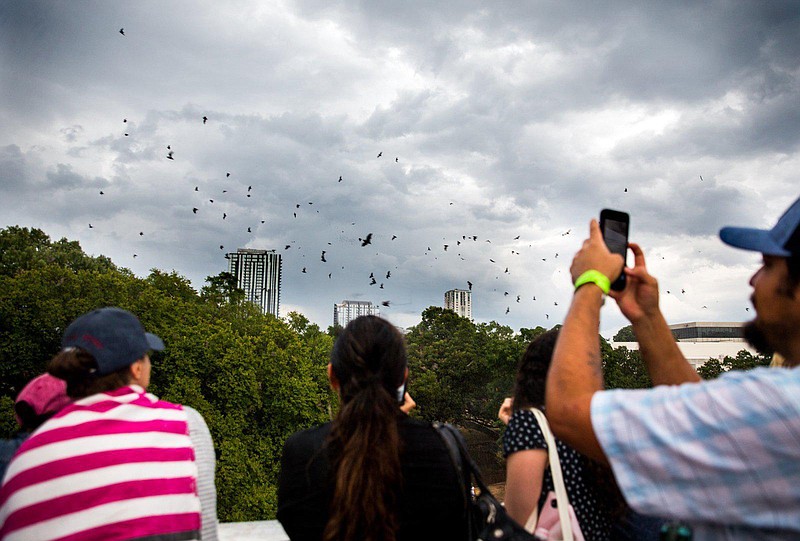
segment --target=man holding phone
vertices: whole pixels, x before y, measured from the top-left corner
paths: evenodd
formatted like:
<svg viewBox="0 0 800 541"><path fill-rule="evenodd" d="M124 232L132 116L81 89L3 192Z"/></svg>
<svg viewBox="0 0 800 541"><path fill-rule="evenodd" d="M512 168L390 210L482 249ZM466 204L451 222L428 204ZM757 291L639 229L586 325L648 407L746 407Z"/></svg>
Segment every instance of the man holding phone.
<svg viewBox="0 0 800 541"><path fill-rule="evenodd" d="M647 271L643 252L637 244L629 244L635 259L634 267L623 269L623 257L608 250L596 221L591 220L590 235L574 258L570 272L578 286L560 334L548 376L546 402L548 417L555 434L583 453L610 464L629 504L638 512L675 519L692 524L696 539L800 539L800 369L795 368L800 362L800 202L798 198L771 230L724 228L719 233L726 244L763 253L763 265L750 280L756 316L746 327L746 338L763 353L780 352L790 369L761 369L730 373L703 383L681 353L658 306L658 283ZM600 308L609 285L623 271L627 277L626 289L609 293L632 324L655 389L604 391L598 337Z"/></svg>

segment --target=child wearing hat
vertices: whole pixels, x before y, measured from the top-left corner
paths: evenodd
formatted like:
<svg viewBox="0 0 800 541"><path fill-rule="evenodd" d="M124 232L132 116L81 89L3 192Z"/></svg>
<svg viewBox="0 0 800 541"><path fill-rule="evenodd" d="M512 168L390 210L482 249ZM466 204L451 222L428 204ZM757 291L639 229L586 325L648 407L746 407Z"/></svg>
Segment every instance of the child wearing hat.
<svg viewBox="0 0 800 541"><path fill-rule="evenodd" d="M17 450L33 431L64 407L71 403L71 399L66 395L66 383L62 380L46 373L31 380L22 390L17 397L15 403L15 413L19 431L12 439L0 441L0 482L3 478L6 468Z"/></svg>

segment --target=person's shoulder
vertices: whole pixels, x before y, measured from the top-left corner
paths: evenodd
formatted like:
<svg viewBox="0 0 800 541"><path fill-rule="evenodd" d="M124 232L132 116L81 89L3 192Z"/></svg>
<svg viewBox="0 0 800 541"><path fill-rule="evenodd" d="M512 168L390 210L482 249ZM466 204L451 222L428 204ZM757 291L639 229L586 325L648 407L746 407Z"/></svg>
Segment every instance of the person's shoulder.
<svg viewBox="0 0 800 541"><path fill-rule="evenodd" d="M709 383L716 381L732 382L737 381L760 381L769 382L773 381L780 382L789 382L795 384L800 383L800 367L774 367L761 366L746 370L731 370L722 374L716 380L709 380Z"/></svg>
<svg viewBox="0 0 800 541"><path fill-rule="evenodd" d="M205 424L203 416L195 408L185 405L180 406L186 414L190 420L198 420Z"/></svg>
<svg viewBox="0 0 800 541"><path fill-rule="evenodd" d="M405 437L419 437L441 439L438 433L441 428L437 428L436 424L440 426L443 424L410 417L405 414L399 418L398 425L401 434ZM453 427L457 430L459 428Z"/></svg>
<svg viewBox="0 0 800 541"><path fill-rule="evenodd" d="M300 451L306 449L316 449L322 445L330 432L331 428L331 422L320 425L296 432L287 438L284 447L284 453L294 451Z"/></svg>
<svg viewBox="0 0 800 541"><path fill-rule="evenodd" d="M306 429L298 431L292 434L287 440L313 438L317 437L320 435L326 436L330 432L332 425L331 421L323 424L319 425Z"/></svg>
<svg viewBox="0 0 800 541"><path fill-rule="evenodd" d="M520 432L528 432L541 433L541 428L539 422L535 414L529 409L523 409L515 410L510 417L506 432L511 435Z"/></svg>
<svg viewBox="0 0 800 541"><path fill-rule="evenodd" d="M425 448L429 450L433 448L445 449L443 440L434 424L428 421L412 418L404 415L398 422L399 430L401 437L405 443L407 449L419 447Z"/></svg>
<svg viewBox="0 0 800 541"><path fill-rule="evenodd" d="M689 395L701 390L706 393L722 394L729 393L739 396L742 392L748 395L754 394L777 397L783 396L800 397L800 368L766 367L762 366L747 370L731 370L712 380L705 381L692 385L682 385Z"/></svg>
<svg viewBox="0 0 800 541"><path fill-rule="evenodd" d="M509 425L512 421L516 422L525 421L535 421L538 425L538 422L535 415L531 409L525 408L522 409L514 410L509 420Z"/></svg>
<svg viewBox="0 0 800 541"><path fill-rule="evenodd" d="M800 409L800 367L791 368L773 367L759 367L745 371L731 371L708 383L710 390L721 392L728 392L737 394L746 393L750 395L769 396L771 401L782 401L793 404L795 408Z"/></svg>
<svg viewBox="0 0 800 541"><path fill-rule="evenodd" d="M622 390L618 389L598 392L593 395L591 414L596 433L601 430L596 423L603 419L609 421L620 412L625 412L625 416L650 417L654 414L661 415L665 412L687 418L683 413L692 409L709 410L712 406L715 410L736 411L741 415L764 410L766 405L771 410L782 410L781 406L792 406L791 411L800 410L800 369L758 367L747 371L733 370L725 373L714 379L697 382L689 382L678 385L662 385L649 389ZM769 397L768 404L762 397Z"/></svg>
<svg viewBox="0 0 800 541"><path fill-rule="evenodd" d="M402 417L399 417L399 426L403 427L409 430L422 430L420 431L434 430L433 424L431 422L420 419L414 418L404 414Z"/></svg>

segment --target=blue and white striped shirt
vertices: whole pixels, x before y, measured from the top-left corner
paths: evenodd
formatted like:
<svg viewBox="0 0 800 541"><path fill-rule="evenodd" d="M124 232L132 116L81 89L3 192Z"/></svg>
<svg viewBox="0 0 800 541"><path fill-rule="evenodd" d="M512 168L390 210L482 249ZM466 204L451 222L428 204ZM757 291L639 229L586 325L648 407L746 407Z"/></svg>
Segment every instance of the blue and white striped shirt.
<svg viewBox="0 0 800 541"><path fill-rule="evenodd" d="M640 513L671 518L689 523L694 528L694 539L800 539L800 369L757 368L746 372L730 372L713 381L672 386L661 386L648 390L614 390L595 393L590 407L593 427L628 503Z"/></svg>

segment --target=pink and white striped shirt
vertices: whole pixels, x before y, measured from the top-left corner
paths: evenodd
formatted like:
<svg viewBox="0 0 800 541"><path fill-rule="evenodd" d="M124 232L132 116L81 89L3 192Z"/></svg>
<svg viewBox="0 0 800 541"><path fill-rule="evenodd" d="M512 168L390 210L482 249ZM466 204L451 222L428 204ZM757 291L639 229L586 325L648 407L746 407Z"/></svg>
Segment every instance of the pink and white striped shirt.
<svg viewBox="0 0 800 541"><path fill-rule="evenodd" d="M200 538L200 502L197 495L197 468L185 412L182 406L162 401L134 385L84 398L67 407L40 427L20 448L7 470L0 493L0 539L7 541L48 540L71 541L151 538L161 540L191 540Z"/></svg>

